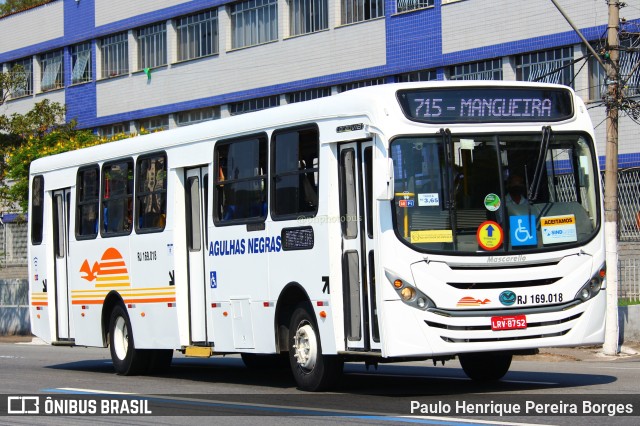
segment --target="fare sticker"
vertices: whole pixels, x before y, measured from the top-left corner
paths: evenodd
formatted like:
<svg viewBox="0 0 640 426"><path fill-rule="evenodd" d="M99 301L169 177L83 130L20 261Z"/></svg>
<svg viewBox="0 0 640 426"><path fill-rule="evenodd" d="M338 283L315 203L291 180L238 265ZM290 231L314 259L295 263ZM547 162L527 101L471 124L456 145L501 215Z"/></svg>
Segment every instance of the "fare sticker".
<svg viewBox="0 0 640 426"><path fill-rule="evenodd" d="M540 218L540 222L543 244L553 244L577 241L576 224L575 215L563 215L561 216L549 216Z"/></svg>
<svg viewBox="0 0 640 426"><path fill-rule="evenodd" d="M491 221L485 221L478 227L476 235L479 246L485 250L492 251L498 249L502 244L504 236L504 233L501 227L497 222Z"/></svg>
<svg viewBox="0 0 640 426"><path fill-rule="evenodd" d="M452 230L422 230L420 231L412 231L410 236L411 238L411 243L449 243L453 242L453 237Z"/></svg>

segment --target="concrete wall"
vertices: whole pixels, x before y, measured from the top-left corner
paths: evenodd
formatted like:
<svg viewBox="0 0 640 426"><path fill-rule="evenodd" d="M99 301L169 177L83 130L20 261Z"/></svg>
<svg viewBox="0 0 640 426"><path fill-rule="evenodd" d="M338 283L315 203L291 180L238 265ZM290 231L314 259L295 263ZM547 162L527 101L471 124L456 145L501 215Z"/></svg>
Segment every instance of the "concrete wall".
<svg viewBox="0 0 640 426"><path fill-rule="evenodd" d="M640 340L640 305L631 305L633 306L619 307L619 329L620 341L621 343L633 341L638 343Z"/></svg>
<svg viewBox="0 0 640 426"><path fill-rule="evenodd" d="M60 38L64 36L63 14L63 1L57 1L32 9L12 15L2 19L2 31L3 35L0 39L0 52L7 52L19 49L25 49L25 46L29 46Z"/></svg>
<svg viewBox="0 0 640 426"><path fill-rule="evenodd" d="M28 301L28 283L26 279L0 279L0 335L22 335L31 334Z"/></svg>

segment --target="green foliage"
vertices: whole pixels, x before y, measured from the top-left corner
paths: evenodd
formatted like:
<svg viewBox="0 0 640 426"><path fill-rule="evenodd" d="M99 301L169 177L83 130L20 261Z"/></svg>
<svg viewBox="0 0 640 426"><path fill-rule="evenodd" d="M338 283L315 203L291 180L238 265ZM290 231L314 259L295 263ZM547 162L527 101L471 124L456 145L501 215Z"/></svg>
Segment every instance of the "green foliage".
<svg viewBox="0 0 640 426"><path fill-rule="evenodd" d="M636 305L640 304L640 299L636 298L637 299L627 298L619 298L618 301L618 306L627 306Z"/></svg>
<svg viewBox="0 0 640 426"><path fill-rule="evenodd" d="M13 181L13 185L3 188L6 200L19 204L23 211L27 211L28 195L29 169L31 162L38 158L96 145L105 142L88 130L78 130L66 131L54 130L41 136L30 135L22 144L9 150L6 155L6 173L5 178Z"/></svg>
<svg viewBox="0 0 640 426"><path fill-rule="evenodd" d="M5 0L4 4L0 4L0 16L19 11L27 9L31 7L48 3L53 0Z"/></svg>
<svg viewBox="0 0 640 426"><path fill-rule="evenodd" d="M39 158L114 141L129 138L136 135L120 133L110 138L99 137L88 130L77 130L75 119L65 124L65 115L66 109L64 105L44 99L40 102L36 103L30 111L23 115L14 113L9 117L0 114L0 209L15 210L15 206L19 206L23 212L27 211L28 202L29 178L29 169L31 162ZM150 133L143 129L140 134Z"/></svg>
<svg viewBox="0 0 640 426"><path fill-rule="evenodd" d="M26 87L27 76L22 65L17 65L8 72L4 72L0 73L0 105L4 104L9 97L11 96L15 89Z"/></svg>

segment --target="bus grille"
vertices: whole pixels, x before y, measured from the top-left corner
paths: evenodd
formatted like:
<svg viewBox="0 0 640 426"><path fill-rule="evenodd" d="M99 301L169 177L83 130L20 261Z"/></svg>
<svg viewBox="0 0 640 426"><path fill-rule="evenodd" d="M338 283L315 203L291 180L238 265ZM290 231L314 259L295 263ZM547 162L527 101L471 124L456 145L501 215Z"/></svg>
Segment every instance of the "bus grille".
<svg viewBox="0 0 640 426"><path fill-rule="evenodd" d="M572 330L570 325L564 330L547 333L525 334L527 332L535 331L536 328L554 326L556 326L576 320L581 317L582 312L568 317L550 321L546 321L534 322L527 324L527 330L522 330L523 334L517 336L499 337L484 337L456 338L444 335L439 336L445 341L451 343L485 342L500 341L522 340L561 336ZM443 330L460 331L476 331L483 332L491 331L491 325L468 326L452 325L425 320L425 322L429 327L438 328Z"/></svg>
<svg viewBox="0 0 640 426"><path fill-rule="evenodd" d="M554 283L560 280L560 277L530 280L503 282L447 282L448 285L458 289L468 290L469 289L489 289L508 288L529 287L549 285Z"/></svg>

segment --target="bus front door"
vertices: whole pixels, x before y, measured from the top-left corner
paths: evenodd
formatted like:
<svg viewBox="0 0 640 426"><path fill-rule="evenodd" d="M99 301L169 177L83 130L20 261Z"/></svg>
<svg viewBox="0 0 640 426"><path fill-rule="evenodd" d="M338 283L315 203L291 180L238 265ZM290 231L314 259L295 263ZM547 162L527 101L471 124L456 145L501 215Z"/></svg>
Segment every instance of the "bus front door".
<svg viewBox="0 0 640 426"><path fill-rule="evenodd" d="M205 166L186 170L186 209L188 264L190 341L195 345L209 345L207 330L207 311L206 306L208 293L205 285L209 282L205 275L205 258L208 252L206 246L207 236L208 186L208 170Z"/></svg>
<svg viewBox="0 0 640 426"><path fill-rule="evenodd" d="M73 340L74 336L73 323L71 319L71 303L70 290L68 280L68 271L70 208L70 188L53 191L52 209L54 265L55 265L54 283L56 306L56 326L57 336L56 340L60 342Z"/></svg>
<svg viewBox="0 0 640 426"><path fill-rule="evenodd" d="M346 350L371 351L381 350L380 344L374 281L373 222L372 174L373 156L373 145L371 141L364 141L340 145L340 209L343 247L342 258L342 286L344 309Z"/></svg>

